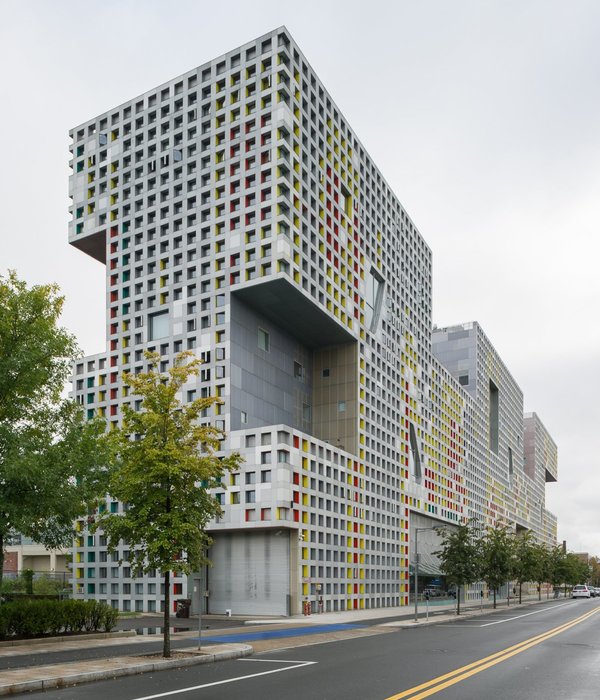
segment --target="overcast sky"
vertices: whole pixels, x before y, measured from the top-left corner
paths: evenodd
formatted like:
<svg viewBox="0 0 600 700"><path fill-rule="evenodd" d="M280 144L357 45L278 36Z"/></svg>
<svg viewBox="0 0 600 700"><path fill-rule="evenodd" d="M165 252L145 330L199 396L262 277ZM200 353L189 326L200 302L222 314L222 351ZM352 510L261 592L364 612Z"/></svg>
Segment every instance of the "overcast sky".
<svg viewBox="0 0 600 700"><path fill-rule="evenodd" d="M559 447L559 482L547 486L547 505L559 518L559 540L566 539L570 550L600 555L600 465L598 403L600 396L599 235L600 203L600 3L595 0L452 0L237 1L68 1L0 0L0 273L12 267L30 283L58 281L67 299L63 322L76 335L86 355L104 350L104 267L67 244L68 129L272 29L285 24L432 249L434 266L434 322L441 325L478 320L524 392L526 411L537 411Z"/></svg>

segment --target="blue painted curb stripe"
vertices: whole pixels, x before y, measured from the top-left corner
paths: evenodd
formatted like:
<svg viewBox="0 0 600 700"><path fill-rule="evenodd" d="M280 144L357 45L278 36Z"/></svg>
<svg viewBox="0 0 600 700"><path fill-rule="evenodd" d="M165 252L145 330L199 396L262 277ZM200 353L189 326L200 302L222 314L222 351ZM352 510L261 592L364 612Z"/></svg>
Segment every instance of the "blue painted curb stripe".
<svg viewBox="0 0 600 700"><path fill-rule="evenodd" d="M329 625L305 626L298 628L293 628L281 630L270 630L259 632L246 633L225 635L216 637L208 637L203 635L201 639L202 643L241 643L249 641L276 639L331 632L350 630L364 627L364 625L346 624L333 624Z"/></svg>

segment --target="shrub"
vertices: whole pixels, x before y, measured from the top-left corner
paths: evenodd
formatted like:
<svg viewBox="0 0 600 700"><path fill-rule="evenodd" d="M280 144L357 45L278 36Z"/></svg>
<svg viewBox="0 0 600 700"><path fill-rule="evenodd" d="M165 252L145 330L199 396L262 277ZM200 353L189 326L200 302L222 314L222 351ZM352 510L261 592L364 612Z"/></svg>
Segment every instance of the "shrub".
<svg viewBox="0 0 600 700"><path fill-rule="evenodd" d="M58 579L52 578L46 575L43 575L33 581L33 590L35 595L60 595L64 588L64 583L62 579Z"/></svg>
<svg viewBox="0 0 600 700"><path fill-rule="evenodd" d="M65 627L64 623L63 606L64 603L57 601L48 601L48 608L47 627L46 632L52 635L58 635L63 631Z"/></svg>
<svg viewBox="0 0 600 700"><path fill-rule="evenodd" d="M4 638L8 635L9 625L9 612L6 608L6 605L0 605L0 639Z"/></svg>
<svg viewBox="0 0 600 700"><path fill-rule="evenodd" d="M86 622L86 616L85 601L68 600L64 601L65 623L65 630L68 632L75 633L80 632L84 629Z"/></svg>
<svg viewBox="0 0 600 700"><path fill-rule="evenodd" d="M104 606L102 622L102 625L105 632L111 632L115 627L117 622L118 616L118 610L104 604L101 604Z"/></svg>
<svg viewBox="0 0 600 700"><path fill-rule="evenodd" d="M96 601L91 600L84 603L86 616L85 623L85 627L86 631L98 630L102 624L104 604L100 603Z"/></svg>
<svg viewBox="0 0 600 700"><path fill-rule="evenodd" d="M11 594L16 592L20 592L25 593L26 585L24 579L20 577L12 578L8 578L4 577L1 585L0 590L2 594Z"/></svg>
<svg viewBox="0 0 600 700"><path fill-rule="evenodd" d="M33 594L33 585L34 571L30 569L26 569L21 572L21 575L25 583L25 590L27 594Z"/></svg>
<svg viewBox="0 0 600 700"><path fill-rule="evenodd" d="M11 636L28 637L38 636L46 634L75 633L83 630L96 631L102 628L108 632L115 627L118 612L105 604L94 601L78 601L70 600L66 601L48 600L17 600L0 605L0 638L6 638Z"/></svg>

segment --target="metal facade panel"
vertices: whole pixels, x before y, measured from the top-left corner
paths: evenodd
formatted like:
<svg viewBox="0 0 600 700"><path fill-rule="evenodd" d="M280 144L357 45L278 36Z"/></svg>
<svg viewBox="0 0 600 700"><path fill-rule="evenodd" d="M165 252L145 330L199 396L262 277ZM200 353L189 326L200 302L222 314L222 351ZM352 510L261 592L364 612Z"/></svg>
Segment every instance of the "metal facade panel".
<svg viewBox="0 0 600 700"><path fill-rule="evenodd" d="M209 570L209 612L217 614L230 610L234 614L288 615L289 573L289 538L286 530L279 536L277 531L249 531L245 532L225 533L216 535L210 554L213 565Z"/></svg>

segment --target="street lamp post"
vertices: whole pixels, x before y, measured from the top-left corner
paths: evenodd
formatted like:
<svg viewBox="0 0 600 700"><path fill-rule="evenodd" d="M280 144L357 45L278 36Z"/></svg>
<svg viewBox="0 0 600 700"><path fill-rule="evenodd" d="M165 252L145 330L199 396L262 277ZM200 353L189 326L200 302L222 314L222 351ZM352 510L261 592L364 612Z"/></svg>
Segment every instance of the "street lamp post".
<svg viewBox="0 0 600 700"><path fill-rule="evenodd" d="M203 581L203 568L207 577L207 572L206 565L202 563L200 570L200 575L198 579L198 599L199 603L198 608L198 651L201 651L202 643L202 616L203 594L203 589L202 585ZM208 587L204 597L208 599ZM206 555L207 550L203 550Z"/></svg>
<svg viewBox="0 0 600 700"><path fill-rule="evenodd" d="M201 633L202 627L202 579L198 577L197 581L198 585L198 651L201 651L202 637L201 639L202 631Z"/></svg>
<svg viewBox="0 0 600 700"><path fill-rule="evenodd" d="M415 537L414 567L414 622L418 623L418 580L419 562L418 539L418 532L438 530L436 527L418 528L418 527L414 529Z"/></svg>

